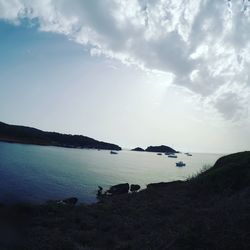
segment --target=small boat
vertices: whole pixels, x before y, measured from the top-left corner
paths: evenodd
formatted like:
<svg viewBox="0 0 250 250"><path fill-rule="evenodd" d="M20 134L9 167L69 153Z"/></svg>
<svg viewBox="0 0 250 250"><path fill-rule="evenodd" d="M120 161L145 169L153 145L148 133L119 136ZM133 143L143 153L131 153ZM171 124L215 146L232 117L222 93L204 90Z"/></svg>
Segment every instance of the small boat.
<svg viewBox="0 0 250 250"><path fill-rule="evenodd" d="M182 167L187 165L181 161L177 162L176 165L178 167Z"/></svg>
<svg viewBox="0 0 250 250"><path fill-rule="evenodd" d="M188 156L192 156L192 154L188 153L185 154Z"/></svg>
<svg viewBox="0 0 250 250"><path fill-rule="evenodd" d="M177 158L177 156L175 155L168 155L169 158Z"/></svg>
<svg viewBox="0 0 250 250"><path fill-rule="evenodd" d="M157 153L157 155L162 155L162 153Z"/></svg>
<svg viewBox="0 0 250 250"><path fill-rule="evenodd" d="M110 151L110 154L118 154L118 152L112 151Z"/></svg>

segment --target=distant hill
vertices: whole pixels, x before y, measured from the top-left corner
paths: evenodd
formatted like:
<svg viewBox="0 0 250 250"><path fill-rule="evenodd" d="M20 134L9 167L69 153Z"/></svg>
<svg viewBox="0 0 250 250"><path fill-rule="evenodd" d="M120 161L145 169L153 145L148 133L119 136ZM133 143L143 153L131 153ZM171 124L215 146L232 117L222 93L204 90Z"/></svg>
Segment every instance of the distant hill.
<svg viewBox="0 0 250 250"><path fill-rule="evenodd" d="M165 153L163 152L173 153L177 153L177 151L170 147L168 146L163 145L159 146L152 146L146 147L148 148L144 151L151 152L160 152Z"/></svg>
<svg viewBox="0 0 250 250"><path fill-rule="evenodd" d="M54 132L47 132L34 128L22 126L12 125L7 124L0 122L0 141L11 142L16 143L31 144L51 146L67 147L72 148L82 148L97 149L118 150L122 148L117 145L96 140L86 136L78 135L62 134Z"/></svg>

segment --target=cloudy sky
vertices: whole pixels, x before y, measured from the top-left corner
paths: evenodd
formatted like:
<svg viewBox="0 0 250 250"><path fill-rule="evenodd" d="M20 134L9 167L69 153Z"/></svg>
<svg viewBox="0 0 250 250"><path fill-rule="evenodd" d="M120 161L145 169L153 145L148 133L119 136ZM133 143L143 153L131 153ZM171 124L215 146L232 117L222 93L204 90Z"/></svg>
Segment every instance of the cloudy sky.
<svg viewBox="0 0 250 250"><path fill-rule="evenodd" d="M225 153L250 149L250 4L250 0L106 0L0 0L0 120L8 123L32 126L45 130L84 135L119 144L124 147L129 147L165 144L184 151Z"/></svg>

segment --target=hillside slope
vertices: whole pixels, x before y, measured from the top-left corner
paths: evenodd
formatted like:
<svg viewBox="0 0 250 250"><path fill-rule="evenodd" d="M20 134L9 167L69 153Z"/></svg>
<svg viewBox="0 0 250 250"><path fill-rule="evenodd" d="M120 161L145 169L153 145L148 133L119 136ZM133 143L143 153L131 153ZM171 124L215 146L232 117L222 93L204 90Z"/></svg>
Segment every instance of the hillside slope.
<svg viewBox="0 0 250 250"><path fill-rule="evenodd" d="M90 148L99 149L118 150L122 148L117 145L96 140L85 136L79 135L74 135L62 134L54 132L47 132L37 129L23 126L11 125L0 122L0 141L13 142L17 143L32 144L51 146L55 146L75 148Z"/></svg>

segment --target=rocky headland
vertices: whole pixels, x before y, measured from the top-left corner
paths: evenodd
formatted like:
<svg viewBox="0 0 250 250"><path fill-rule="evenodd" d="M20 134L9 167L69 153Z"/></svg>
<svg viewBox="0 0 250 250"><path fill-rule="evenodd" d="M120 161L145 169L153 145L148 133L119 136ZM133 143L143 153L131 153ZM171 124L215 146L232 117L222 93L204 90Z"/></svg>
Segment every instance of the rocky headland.
<svg viewBox="0 0 250 250"><path fill-rule="evenodd" d="M30 144L49 146L53 146L73 148L101 149L112 150L121 150L121 148L117 145L109 143L96 140L92 138L80 135L63 134L55 132L47 132L34 128L22 126L12 125L0 122L0 141L15 143Z"/></svg>

